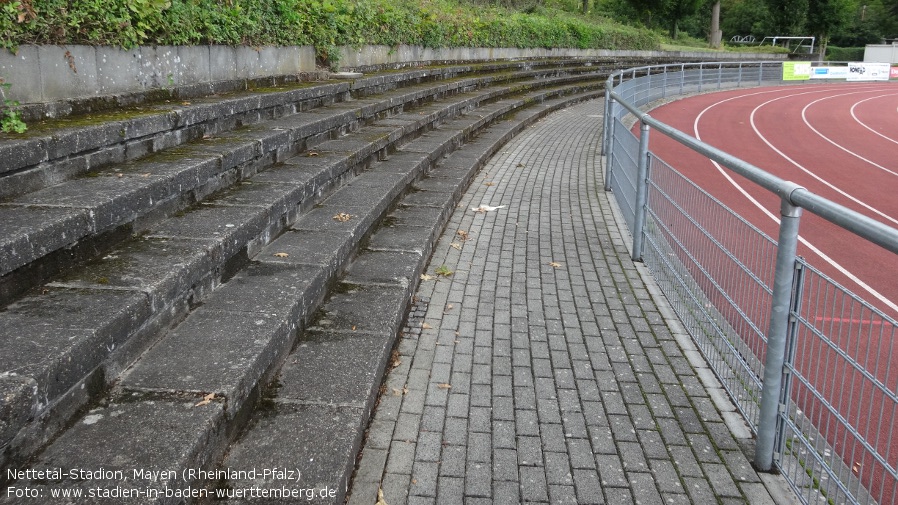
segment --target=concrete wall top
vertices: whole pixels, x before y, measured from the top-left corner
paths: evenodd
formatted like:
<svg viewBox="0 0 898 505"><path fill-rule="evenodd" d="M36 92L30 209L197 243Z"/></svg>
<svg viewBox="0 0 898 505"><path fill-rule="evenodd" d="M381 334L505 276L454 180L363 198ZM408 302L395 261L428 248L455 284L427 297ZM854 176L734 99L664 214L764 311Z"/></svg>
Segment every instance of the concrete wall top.
<svg viewBox="0 0 898 505"><path fill-rule="evenodd" d="M314 48L308 46L274 47L220 46L144 46L128 50L104 46L48 46L22 45L15 54L0 49L0 77L11 84L6 97L28 105L62 100L89 98L176 88L213 82L249 80L275 76L316 73ZM359 48L341 47L340 70L366 69L417 62L422 63L499 60L505 59L569 57L681 57L685 59L730 60L763 59L774 55L735 53L586 50L568 49L446 48L437 49L414 46L365 46Z"/></svg>
<svg viewBox="0 0 898 505"><path fill-rule="evenodd" d="M430 48L400 45L400 46L385 46L341 47L340 70L356 70L374 66L397 65L412 62L481 61L508 59L575 57L580 58L640 58L679 57L690 60L703 59L710 61L725 60L729 61L760 60L782 60L785 56L766 53L728 53L701 51L679 51L675 52L661 51L614 50L594 49L546 49L540 48L528 49L506 48Z"/></svg>
<svg viewBox="0 0 898 505"><path fill-rule="evenodd" d="M0 49L0 76L11 85L7 97L25 103L47 102L56 100L144 92L156 89L171 88L209 82L250 79L279 75L296 74L315 71L315 49L307 46L253 48L246 46L147 46L126 50L114 47L73 45L67 46L44 46L24 45L14 54Z"/></svg>

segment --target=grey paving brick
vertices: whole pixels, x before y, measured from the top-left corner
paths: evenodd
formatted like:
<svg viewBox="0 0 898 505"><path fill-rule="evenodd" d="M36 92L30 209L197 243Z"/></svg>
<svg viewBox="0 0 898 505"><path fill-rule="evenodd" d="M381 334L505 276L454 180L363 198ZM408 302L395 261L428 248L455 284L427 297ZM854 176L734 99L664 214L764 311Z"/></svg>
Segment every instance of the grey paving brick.
<svg viewBox="0 0 898 505"><path fill-rule="evenodd" d="M532 467L526 466L520 468L520 476L521 496L523 500L534 502L548 502L548 487L544 470L542 467Z"/></svg>
<svg viewBox="0 0 898 505"><path fill-rule="evenodd" d="M408 441L394 441L391 445L386 468L386 473L411 475L413 469L416 444Z"/></svg>
<svg viewBox="0 0 898 505"><path fill-rule="evenodd" d="M437 490L438 468L438 463L432 462L416 461L411 476L411 480L410 497L415 496L420 496L435 497Z"/></svg>
<svg viewBox="0 0 898 505"><path fill-rule="evenodd" d="M585 504L605 504L604 496L598 475L594 471L584 470L577 470L575 469L573 473L574 481L574 485L577 493L578 503Z"/></svg>
<svg viewBox="0 0 898 505"><path fill-rule="evenodd" d="M499 480L515 481L519 479L518 472L518 451L511 449L496 449L493 454L493 478Z"/></svg>
<svg viewBox="0 0 898 505"><path fill-rule="evenodd" d="M528 436L519 436L517 439L517 449L520 466L543 466L544 462L543 460L542 443L540 437Z"/></svg>
<svg viewBox="0 0 898 505"><path fill-rule="evenodd" d="M443 476L464 477L467 463L466 456L466 447L459 445L451 445L445 444L442 451L439 470L439 474Z"/></svg>
<svg viewBox="0 0 898 505"><path fill-rule="evenodd" d="M573 485L563 485L549 484L549 491L550 503L555 504L566 504L575 505L578 503L575 489Z"/></svg>

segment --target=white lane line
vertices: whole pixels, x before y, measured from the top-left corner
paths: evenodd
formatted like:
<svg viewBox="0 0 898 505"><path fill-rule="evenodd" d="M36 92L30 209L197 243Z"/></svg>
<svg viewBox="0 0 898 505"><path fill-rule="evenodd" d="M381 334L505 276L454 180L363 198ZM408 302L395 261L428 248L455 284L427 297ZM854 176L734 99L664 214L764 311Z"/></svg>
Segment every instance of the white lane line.
<svg viewBox="0 0 898 505"><path fill-rule="evenodd" d="M819 136L834 146L851 155L868 164L894 176L898 176L898 173L873 161L868 159L853 151L834 141L816 129L807 118L807 110L812 106L829 99L851 95L856 93L846 93L839 95L835 95L818 99L807 104L802 110L802 118L806 126ZM898 145L898 141L889 138L873 130L864 124L855 116L854 111L857 104L875 98L880 98L884 96L895 96L893 95L881 95L878 97L873 97L855 103L851 108L851 114L857 123L874 133Z"/></svg>
<svg viewBox="0 0 898 505"><path fill-rule="evenodd" d="M889 137L875 130L862 121L856 116L855 111L856 107L862 103L871 100L881 98L887 96L893 96L893 94L886 95L882 95L868 98L857 103L852 106L851 110L851 114L855 121L862 126L873 133L885 139L894 143L898 144L898 140ZM896 108L896 113L898 113L898 108Z"/></svg>
<svg viewBox="0 0 898 505"><path fill-rule="evenodd" d="M832 267L844 275L873 297L894 311L898 312L898 305L864 282L812 244L799 234L798 240ZM767 209L753 197L738 183L733 179L723 167L713 160L709 160L724 178L756 207L779 226L780 222L779 218ZM751 93L725 99L710 105L700 112L694 121L693 128L695 137L700 140L699 122L706 112L718 105L740 98L762 94L763 93Z"/></svg>
<svg viewBox="0 0 898 505"><path fill-rule="evenodd" d="M750 122L756 134L768 147L794 166L837 193L864 208L897 226L898 226L898 219L891 216L851 195L845 191L819 176L815 173L808 169L779 149L763 135L756 125L755 118L758 111L764 107L778 100L785 98L791 98L795 96L806 94L805 92L793 95L787 95L772 99L757 106L752 112L750 116Z"/></svg>

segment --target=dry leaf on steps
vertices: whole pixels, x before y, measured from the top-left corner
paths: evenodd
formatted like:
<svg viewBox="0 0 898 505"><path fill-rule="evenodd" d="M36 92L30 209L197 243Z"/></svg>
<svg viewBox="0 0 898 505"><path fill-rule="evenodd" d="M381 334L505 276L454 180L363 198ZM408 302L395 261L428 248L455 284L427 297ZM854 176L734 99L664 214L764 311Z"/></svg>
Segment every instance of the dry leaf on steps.
<svg viewBox="0 0 898 505"><path fill-rule="evenodd" d="M289 254L284 252L278 252L273 254L274 257L285 258L289 256Z"/></svg>
<svg viewBox="0 0 898 505"><path fill-rule="evenodd" d="M377 501L374 505L388 505L386 501L385 503L383 492L381 488L379 488L378 491L378 497Z"/></svg>
<svg viewBox="0 0 898 505"><path fill-rule="evenodd" d="M203 400L194 405L196 407L203 406L208 404L212 402L212 401L215 397L215 393L211 393L205 396L204 396Z"/></svg>

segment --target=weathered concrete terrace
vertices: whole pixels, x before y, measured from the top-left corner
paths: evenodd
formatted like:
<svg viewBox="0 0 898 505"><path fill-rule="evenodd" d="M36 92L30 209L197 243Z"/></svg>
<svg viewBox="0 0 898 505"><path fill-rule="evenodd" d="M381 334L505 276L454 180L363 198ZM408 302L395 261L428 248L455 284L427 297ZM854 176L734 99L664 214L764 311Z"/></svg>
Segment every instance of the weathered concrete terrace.
<svg viewBox="0 0 898 505"><path fill-rule="evenodd" d="M389 503L534 502L768 502L788 496L766 488L742 452L748 442L729 430L738 423L702 367L624 251L610 204L599 190L600 106L608 73L644 60L598 57L458 63L374 73L349 81L308 82L289 77L223 83L214 95L198 96L195 86L171 91L164 101L130 98L132 105L83 113L55 104L54 119L34 123L25 136L0 135L0 460L3 468L32 472L15 480L3 471L4 486L30 487L46 498L57 489L128 489L135 503L179 503L188 489L311 488L333 490L317 503L374 503L381 488ZM295 481L230 472L257 468L296 469L302 475ZM57 468L107 471L98 479L51 473ZM481 204L504 206L494 212L472 212Z"/></svg>

